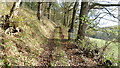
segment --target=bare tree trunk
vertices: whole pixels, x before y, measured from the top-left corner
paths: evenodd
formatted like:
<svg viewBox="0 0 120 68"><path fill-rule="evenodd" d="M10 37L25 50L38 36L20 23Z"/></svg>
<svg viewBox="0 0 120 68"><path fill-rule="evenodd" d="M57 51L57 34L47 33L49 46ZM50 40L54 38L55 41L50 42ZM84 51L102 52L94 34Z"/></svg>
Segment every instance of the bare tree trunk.
<svg viewBox="0 0 120 68"><path fill-rule="evenodd" d="M73 8L73 10L72 21L70 29L73 29L74 25L75 16L76 14L76 10L78 3L79 2L76 2Z"/></svg>
<svg viewBox="0 0 120 68"><path fill-rule="evenodd" d="M37 13L37 17L39 21L42 15L47 15L45 14L46 12L47 3L38 2Z"/></svg>
<svg viewBox="0 0 120 68"><path fill-rule="evenodd" d="M69 12L68 10L67 17L67 22L66 27L68 25L69 21Z"/></svg>
<svg viewBox="0 0 120 68"><path fill-rule="evenodd" d="M54 7L53 10L52 20L55 22L55 18L56 14L55 9Z"/></svg>
<svg viewBox="0 0 120 68"><path fill-rule="evenodd" d="M71 25L69 31L67 32L72 33L73 33L74 21L75 21L76 9L78 5L78 2L75 2L75 4L73 8L73 12ZM69 41L71 38L70 37L70 33L68 36Z"/></svg>
<svg viewBox="0 0 120 68"><path fill-rule="evenodd" d="M42 3L38 2L37 13L37 17L39 21L40 19L40 13L41 15L40 8L40 4Z"/></svg>
<svg viewBox="0 0 120 68"><path fill-rule="evenodd" d="M41 11L44 11L41 13L45 16L47 16L47 9L48 5L47 2L45 2L42 4Z"/></svg>
<svg viewBox="0 0 120 68"><path fill-rule="evenodd" d="M16 2L14 2L12 8L11 7L9 15L5 15L5 19L4 22L8 22L10 17L11 17L13 13L15 8Z"/></svg>
<svg viewBox="0 0 120 68"><path fill-rule="evenodd" d="M86 23L86 22L80 18L85 17L87 17L89 8L88 2L81 2L81 6L79 18L79 26L78 30L77 39L78 41L78 39L83 40L85 37Z"/></svg>
<svg viewBox="0 0 120 68"><path fill-rule="evenodd" d="M63 25L66 26L66 10L64 13L64 20Z"/></svg>
<svg viewBox="0 0 120 68"><path fill-rule="evenodd" d="M51 3L49 1L48 13L48 19L50 19L50 15L51 11L50 12L51 7Z"/></svg>
<svg viewBox="0 0 120 68"><path fill-rule="evenodd" d="M11 7L9 16L10 18L13 13L15 8L16 2L14 2L12 8Z"/></svg>

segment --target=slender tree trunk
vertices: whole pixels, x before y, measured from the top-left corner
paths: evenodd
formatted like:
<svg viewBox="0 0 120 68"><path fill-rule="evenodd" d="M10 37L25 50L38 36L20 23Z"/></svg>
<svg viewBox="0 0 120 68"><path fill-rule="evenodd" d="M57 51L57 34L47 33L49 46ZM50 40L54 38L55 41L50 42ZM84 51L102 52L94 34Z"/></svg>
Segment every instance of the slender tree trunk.
<svg viewBox="0 0 120 68"><path fill-rule="evenodd" d="M48 13L47 9L48 5L47 2L45 2L42 4L41 11L44 11L41 13L45 16L47 16L47 11Z"/></svg>
<svg viewBox="0 0 120 68"><path fill-rule="evenodd" d="M70 13L68 25L69 28L71 25L72 20L71 17L72 19L72 14Z"/></svg>
<svg viewBox="0 0 120 68"><path fill-rule="evenodd" d="M11 7L9 15L5 15L5 21L3 22L8 22L10 17L11 17L13 13L15 8L16 2L14 2L12 8Z"/></svg>
<svg viewBox="0 0 120 68"><path fill-rule="evenodd" d="M51 7L51 3L49 1L48 13L48 19L50 19L50 14L51 10L50 12Z"/></svg>
<svg viewBox="0 0 120 68"><path fill-rule="evenodd" d="M37 12L37 17L39 21L42 15L45 15L46 11L46 8L47 4L46 3L38 2L36 3L38 3Z"/></svg>
<svg viewBox="0 0 120 68"><path fill-rule="evenodd" d="M12 8L11 7L9 16L10 18L13 13L15 8L16 2L14 2Z"/></svg>
<svg viewBox="0 0 120 68"><path fill-rule="evenodd" d="M54 23L55 21L55 17L56 15L55 8L53 8L53 13L54 11L53 18Z"/></svg>
<svg viewBox="0 0 120 68"><path fill-rule="evenodd" d="M79 2L76 2L73 8L72 20L70 29L73 29L74 25L75 16L76 14L76 10L78 3Z"/></svg>
<svg viewBox="0 0 120 68"><path fill-rule="evenodd" d="M66 26L66 10L64 13L64 20L63 25Z"/></svg>
<svg viewBox="0 0 120 68"><path fill-rule="evenodd" d="M37 17L39 21L40 19L40 13L41 15L40 10L40 4L42 3L38 2L37 13Z"/></svg>
<svg viewBox="0 0 120 68"><path fill-rule="evenodd" d="M75 2L75 4L73 8L72 20L70 28L68 32L71 33L73 33L74 22L76 13L76 9L78 5L78 2ZM69 41L71 38L69 33L68 36Z"/></svg>
<svg viewBox="0 0 120 68"><path fill-rule="evenodd" d="M79 25L77 37L77 41L78 39L83 40L85 38L85 34L86 26L86 22L80 18L85 17L87 17L89 8L88 2L81 2L81 7L79 17Z"/></svg>
<svg viewBox="0 0 120 68"><path fill-rule="evenodd" d="M68 11L68 13L67 13L67 25L66 26L68 26L68 23L69 23L69 11ZM68 9L69 10L69 9Z"/></svg>

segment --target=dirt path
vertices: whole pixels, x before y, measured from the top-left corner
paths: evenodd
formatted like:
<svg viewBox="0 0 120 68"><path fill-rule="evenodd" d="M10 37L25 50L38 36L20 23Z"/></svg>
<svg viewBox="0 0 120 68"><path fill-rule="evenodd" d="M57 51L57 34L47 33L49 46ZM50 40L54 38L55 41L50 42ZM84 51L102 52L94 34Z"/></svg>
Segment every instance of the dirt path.
<svg viewBox="0 0 120 68"><path fill-rule="evenodd" d="M38 66L95 66L96 64L97 63L93 61L92 58L88 58L84 56L81 53L76 45L71 43L71 42L68 41L70 40L64 39L63 31L61 30L64 30L60 27L58 28L56 28L52 33L50 37L50 38L47 43L44 47L44 51L40 54L39 58L39 62ZM58 37L59 35L58 39L55 39L55 37L56 33L58 33ZM57 32L55 31L59 31Z"/></svg>
<svg viewBox="0 0 120 68"><path fill-rule="evenodd" d="M39 57L39 62L38 66L51 66L51 61L53 61L52 56L53 58L52 54L55 46L54 39L54 37L55 29L50 36L50 37L47 43L44 47L44 52L41 53Z"/></svg>
<svg viewBox="0 0 120 68"><path fill-rule="evenodd" d="M43 47L44 49L44 51L40 54L39 58L39 62L38 66L51 66L51 64L54 64L54 66L57 66L66 65L63 63L64 61L60 61L63 59L67 59L63 57L66 55L62 56L61 53L63 51L61 46L61 42L64 38L64 36L61 30L61 28L56 28L52 33L49 40L48 40L47 44ZM59 39L56 40L54 37L57 32L59 35ZM54 43L58 40L60 42L60 46L58 45L59 43ZM65 61L65 63L66 62L68 61Z"/></svg>

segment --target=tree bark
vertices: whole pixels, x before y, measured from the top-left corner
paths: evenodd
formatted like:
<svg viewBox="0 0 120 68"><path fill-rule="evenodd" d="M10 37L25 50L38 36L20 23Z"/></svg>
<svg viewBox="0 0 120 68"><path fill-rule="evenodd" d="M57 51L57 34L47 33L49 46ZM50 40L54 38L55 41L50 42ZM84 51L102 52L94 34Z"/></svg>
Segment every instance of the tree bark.
<svg viewBox="0 0 120 68"><path fill-rule="evenodd" d="M66 12L64 12L64 20L63 25L66 26ZM65 10L65 9L64 8L64 10Z"/></svg>
<svg viewBox="0 0 120 68"><path fill-rule="evenodd" d="M80 18L84 17L83 16L87 17L89 8L88 2L81 2L81 7L79 17L79 26L78 30L77 39L78 41L78 39L83 40L85 37L86 26L86 22Z"/></svg>
<svg viewBox="0 0 120 68"><path fill-rule="evenodd" d="M42 15L47 16L47 12L49 12L47 10L48 6L47 2L43 2L45 3L42 3L41 12L42 10Z"/></svg>
<svg viewBox="0 0 120 68"><path fill-rule="evenodd" d="M42 3L38 2L37 13L37 17L39 21L40 19L40 13L41 15L40 8L40 4Z"/></svg>
<svg viewBox="0 0 120 68"><path fill-rule="evenodd" d="M67 17L67 25L65 26L68 26L69 20L69 12L68 10Z"/></svg>
<svg viewBox="0 0 120 68"><path fill-rule="evenodd" d="M105 4L95 3L92 5L99 6L120 6L120 4Z"/></svg>
<svg viewBox="0 0 120 68"><path fill-rule="evenodd" d="M78 4L78 2L75 2L75 4L73 8L72 20L70 28L68 32L71 33L73 33L74 22L75 20L76 11ZM70 41L71 37L69 35L71 34L68 34L68 38Z"/></svg>
<svg viewBox="0 0 120 68"><path fill-rule="evenodd" d="M15 8L16 2L14 2L12 8L11 7L9 16L10 18L13 13Z"/></svg>
<svg viewBox="0 0 120 68"><path fill-rule="evenodd" d="M53 15L52 16L53 20L52 18L53 22L57 21L55 20L56 12L54 7L53 10Z"/></svg>
<svg viewBox="0 0 120 68"><path fill-rule="evenodd" d="M72 20L70 29L73 29L74 25L75 18L77 5L78 5L78 2L76 2L73 8Z"/></svg>
<svg viewBox="0 0 120 68"><path fill-rule="evenodd" d="M49 1L48 12L48 19L50 19L50 15L51 11L50 12L51 7L51 3Z"/></svg>
<svg viewBox="0 0 120 68"><path fill-rule="evenodd" d="M67 10L66 11L67 6L66 8L67 3L63 3L63 19L64 17L63 21L63 25L66 26L66 22Z"/></svg>
<svg viewBox="0 0 120 68"><path fill-rule="evenodd" d="M42 3L44 2L36 2L38 3L37 12L37 17L39 21L42 15L46 15L45 12L46 14L46 9L47 3L46 2Z"/></svg>

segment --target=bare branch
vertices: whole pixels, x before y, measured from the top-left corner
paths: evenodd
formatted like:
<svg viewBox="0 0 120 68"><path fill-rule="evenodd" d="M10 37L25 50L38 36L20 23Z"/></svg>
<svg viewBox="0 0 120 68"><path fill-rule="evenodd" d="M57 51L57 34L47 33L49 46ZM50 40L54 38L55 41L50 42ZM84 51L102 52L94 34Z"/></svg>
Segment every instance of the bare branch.
<svg viewBox="0 0 120 68"><path fill-rule="evenodd" d="M105 9L109 14L115 18L116 18L120 21L120 19L117 17L115 17L111 12L110 13L108 9L104 7Z"/></svg>
<svg viewBox="0 0 120 68"><path fill-rule="evenodd" d="M105 10L107 10L107 12L102 12L105 13L107 13L101 17L99 17L102 13L101 13L97 16L96 16L94 20L97 20L95 19L99 18L98 22L99 21L102 19L103 19L115 22L117 21L106 19L104 17L109 14L111 17L112 15L114 19L115 18L119 20L118 18L114 16L111 12L115 11L114 10L110 11L106 8L104 7Z"/></svg>
<svg viewBox="0 0 120 68"><path fill-rule="evenodd" d="M95 3L95 6L120 6L120 4L105 4Z"/></svg>
<svg viewBox="0 0 120 68"><path fill-rule="evenodd" d="M102 19L114 22L118 22L119 21L111 20L106 18L100 17L97 18L102 18Z"/></svg>
<svg viewBox="0 0 120 68"><path fill-rule="evenodd" d="M106 13L107 15L107 12L104 12L99 14L92 20L96 20L101 14Z"/></svg>
<svg viewBox="0 0 120 68"><path fill-rule="evenodd" d="M107 7L112 6L120 6L120 4L104 4L96 3L92 3L94 4L90 5L90 9L92 9L96 6L102 6L106 7L109 6ZM100 9L102 9L101 7ZM97 9L98 9L98 8L97 7Z"/></svg>

